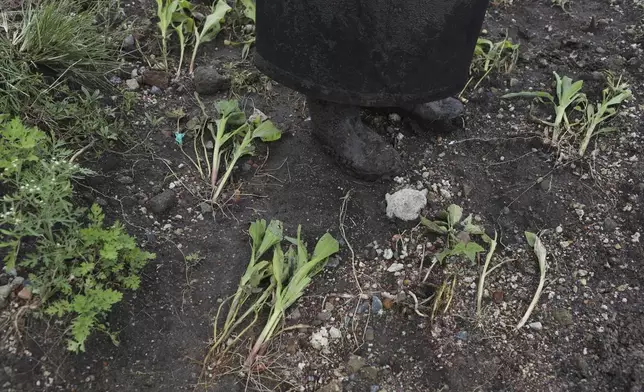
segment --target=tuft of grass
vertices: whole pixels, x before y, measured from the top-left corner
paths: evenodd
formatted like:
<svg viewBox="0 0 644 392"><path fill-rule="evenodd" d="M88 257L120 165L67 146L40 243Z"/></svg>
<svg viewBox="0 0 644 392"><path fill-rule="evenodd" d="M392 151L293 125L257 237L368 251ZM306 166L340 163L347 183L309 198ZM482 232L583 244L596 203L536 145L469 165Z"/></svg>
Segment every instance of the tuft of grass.
<svg viewBox="0 0 644 392"><path fill-rule="evenodd" d="M504 74L510 73L514 68L518 59L519 51L519 44L512 43L511 39L506 36L503 40L496 42L485 38L479 37L476 44L470 68L470 78L460 94L461 96L465 92L472 82L477 81L471 90L476 90L481 83L493 72L498 72Z"/></svg>

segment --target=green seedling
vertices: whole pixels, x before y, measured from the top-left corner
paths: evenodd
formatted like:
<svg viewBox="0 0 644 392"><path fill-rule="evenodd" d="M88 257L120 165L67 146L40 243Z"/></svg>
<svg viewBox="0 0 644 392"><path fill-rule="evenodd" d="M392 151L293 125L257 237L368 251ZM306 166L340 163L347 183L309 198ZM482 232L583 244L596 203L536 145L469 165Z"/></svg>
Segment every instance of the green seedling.
<svg viewBox="0 0 644 392"><path fill-rule="evenodd" d="M528 244L532 247L534 252L537 257L539 266L540 274L539 284L534 296L526 311L526 312L516 327L517 330L521 328L525 325L538 302L540 298L545 282L547 267L546 261L547 253L546 249L538 235L530 232L525 232L525 234Z"/></svg>
<svg viewBox="0 0 644 392"><path fill-rule="evenodd" d="M621 81L621 76L616 80L612 74L607 75L608 86L602 92L602 102L593 104L587 103L584 112L585 117L582 131L583 137L578 152L580 156L584 155L591 139L595 136L599 134L610 132L616 130L613 128L605 128L597 129L599 125L617 114L617 108L626 100L632 97L632 93L627 83Z"/></svg>
<svg viewBox="0 0 644 392"><path fill-rule="evenodd" d="M519 53L519 44L513 44L511 40L507 37L497 43L485 38L478 38L470 68L470 74L475 75L481 75L472 90L476 90L482 81L488 77L490 73L496 70L506 74L511 72L517 62ZM466 90L475 77L471 76L461 94Z"/></svg>
<svg viewBox="0 0 644 392"><path fill-rule="evenodd" d="M535 98L541 102L546 101L553 105L555 112L555 118L554 122L550 122L543 120L539 120L543 123L551 127L552 129L551 145L557 146L562 136L562 130L566 133L571 130L571 125L568 118L567 112L571 107L573 108L586 100L585 94L581 92L583 85L583 81L574 81L569 77L565 76L562 78L554 71L556 82L556 98L548 92L542 91L527 91L507 94L501 97L504 99L517 98Z"/></svg>
<svg viewBox="0 0 644 392"><path fill-rule="evenodd" d="M482 307L482 300L483 296L485 279L492 270L488 270L488 269L497 246L497 235L496 232L493 239L488 237L488 241L489 247L483 267L479 279L477 290L477 307L476 309L477 317L481 317ZM496 265L499 266L499 264Z"/></svg>
<svg viewBox="0 0 644 392"><path fill-rule="evenodd" d="M446 236L447 242L445 249L436 256L441 263L449 256L466 256L471 262L475 262L478 253L486 250L474 241L464 241L460 238L471 235L480 235L484 239L488 238L484 231L480 226L473 224L471 215L461 221L464 212L460 206L452 204L447 209L439 214L439 220L431 221L425 217L421 217L421 223L434 233Z"/></svg>
<svg viewBox="0 0 644 392"><path fill-rule="evenodd" d="M329 257L339 251L339 243L328 233L324 234L316 244L313 254L309 255L305 244L301 238L301 226L298 226L297 238L286 238L294 245L284 254L279 246L275 247L272 264L271 286L274 286L273 301L269 318L258 338L255 342L245 363L246 367L251 368L255 363L259 354L265 351L270 341L275 335L278 327L284 320L287 309L298 299L303 295L306 288L310 283L313 277L323 269Z"/></svg>
<svg viewBox="0 0 644 392"><path fill-rule="evenodd" d="M160 19L157 23L161 34L162 46L162 54L164 66L167 71L168 67L167 57L168 53L167 47L167 43L170 33L170 28L172 24L173 17L179 8L179 0L157 0L157 17Z"/></svg>
<svg viewBox="0 0 644 392"><path fill-rule="evenodd" d="M192 4L186 1L181 10L185 12L174 13L173 18L173 27L177 34L180 46L180 56L177 68L176 77L180 77L184 58L187 38L191 37L194 33L195 27L194 19L186 14L185 11L192 11Z"/></svg>
<svg viewBox="0 0 644 392"><path fill-rule="evenodd" d="M227 14L232 8L227 4L225 0L218 0L212 8L211 14L207 16L205 21L199 30L195 26L194 35L194 45L189 70L191 74L194 72L195 59L200 45L203 43L208 42L216 38L221 30L221 24Z"/></svg>

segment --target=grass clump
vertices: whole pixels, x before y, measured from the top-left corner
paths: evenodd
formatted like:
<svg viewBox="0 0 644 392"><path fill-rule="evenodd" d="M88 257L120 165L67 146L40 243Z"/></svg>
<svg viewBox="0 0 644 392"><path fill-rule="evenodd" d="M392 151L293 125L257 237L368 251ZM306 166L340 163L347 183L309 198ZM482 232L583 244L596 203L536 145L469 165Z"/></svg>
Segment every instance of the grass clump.
<svg viewBox="0 0 644 392"><path fill-rule="evenodd" d="M511 39L507 37L500 41L495 42L489 39L479 37L477 41L470 66L470 77L466 85L461 92L461 96L475 80L476 81L471 90L476 90L479 86L492 72L496 72L504 74L510 73L514 68L518 59L519 51L519 44L512 43Z"/></svg>
<svg viewBox="0 0 644 392"><path fill-rule="evenodd" d="M72 205L72 180L92 173L73 162L76 155L37 128L26 128L19 119L4 120L0 125L0 184L6 191L1 202L0 224L2 228L0 245L5 251L4 264L7 271L14 273L18 270L29 275L30 289L46 314L55 315L71 322L65 333L68 337L68 349L76 352L85 350L85 341L94 330L107 332L116 343L115 335L110 333L103 320L113 305L122 299L122 291L138 289L139 283L139 272L154 255L141 250L118 222L108 227L104 225L104 216L99 206L95 205L88 212Z"/></svg>

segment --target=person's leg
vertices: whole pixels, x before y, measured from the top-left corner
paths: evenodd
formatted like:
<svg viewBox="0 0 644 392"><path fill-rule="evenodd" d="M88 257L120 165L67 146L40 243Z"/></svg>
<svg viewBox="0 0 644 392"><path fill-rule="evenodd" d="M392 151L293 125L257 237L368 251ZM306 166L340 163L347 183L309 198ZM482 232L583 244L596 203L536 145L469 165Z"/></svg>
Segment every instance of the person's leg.
<svg viewBox="0 0 644 392"><path fill-rule="evenodd" d="M416 120L427 123L437 121L451 121L461 116L464 110L464 107L460 100L451 97L442 100L419 104L403 105L400 109L403 115L407 115Z"/></svg>
<svg viewBox="0 0 644 392"><path fill-rule="evenodd" d="M400 157L393 147L380 136L362 122L359 107L334 103L315 99L307 98L307 104L311 118L313 134L339 162L355 175L366 180L373 180L397 174L401 169Z"/></svg>

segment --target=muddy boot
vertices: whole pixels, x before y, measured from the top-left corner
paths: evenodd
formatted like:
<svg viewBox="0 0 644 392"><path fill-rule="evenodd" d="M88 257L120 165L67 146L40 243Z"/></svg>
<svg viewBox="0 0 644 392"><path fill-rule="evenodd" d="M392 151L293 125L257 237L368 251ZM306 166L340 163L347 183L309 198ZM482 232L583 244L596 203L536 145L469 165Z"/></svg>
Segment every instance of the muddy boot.
<svg viewBox="0 0 644 392"><path fill-rule="evenodd" d="M307 103L311 117L313 134L325 147L327 151L337 159L341 165L347 169L354 175L362 179L372 181L397 174L402 168L400 157L393 147L380 136L362 122L360 115L360 108L355 106L338 104L325 101L308 98Z"/></svg>
<svg viewBox="0 0 644 392"><path fill-rule="evenodd" d="M401 107L401 114L409 116L413 119L421 123L444 122L450 122L456 119L462 115L464 111L464 106L459 99L450 97L442 100L425 103L424 104L408 105Z"/></svg>

